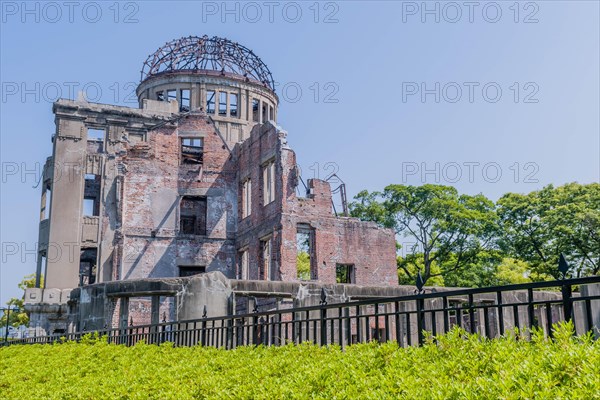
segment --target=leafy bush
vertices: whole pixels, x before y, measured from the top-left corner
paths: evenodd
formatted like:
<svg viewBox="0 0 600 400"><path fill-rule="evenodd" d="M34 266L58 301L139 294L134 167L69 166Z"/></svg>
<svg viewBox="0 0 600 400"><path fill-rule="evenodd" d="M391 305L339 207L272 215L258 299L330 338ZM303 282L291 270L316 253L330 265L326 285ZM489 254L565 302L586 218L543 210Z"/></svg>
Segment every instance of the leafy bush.
<svg viewBox="0 0 600 400"><path fill-rule="evenodd" d="M108 344L101 339L88 338L81 343L15 346L0 349L0 399L186 399L193 398L278 399L282 398L383 399L387 398L428 399L600 399L600 341L594 341L589 337L577 338L572 336L572 325L563 324L556 327L554 340L545 339L540 332L534 333L531 341L517 340L513 334L500 339L488 340L457 329L419 348L400 348L394 343L380 344L374 343L354 345L343 351L337 347L320 347L309 344L274 347L243 347L231 350L196 347L190 348L174 348L169 343L160 346L141 344L127 347Z"/></svg>

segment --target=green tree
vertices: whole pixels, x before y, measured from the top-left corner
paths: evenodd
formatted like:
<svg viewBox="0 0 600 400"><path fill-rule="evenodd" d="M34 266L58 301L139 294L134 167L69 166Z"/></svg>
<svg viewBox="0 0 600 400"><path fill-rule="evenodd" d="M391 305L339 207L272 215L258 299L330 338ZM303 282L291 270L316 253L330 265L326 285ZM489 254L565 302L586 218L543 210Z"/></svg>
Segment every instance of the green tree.
<svg viewBox="0 0 600 400"><path fill-rule="evenodd" d="M423 269L423 255L420 253L410 253L403 256L397 256L397 263L398 269L397 273L398 277L398 281L400 285L406 285L415 286L415 277L419 271ZM427 283L431 286L445 286L445 281L441 270L435 261L431 265L431 270L432 274Z"/></svg>
<svg viewBox="0 0 600 400"><path fill-rule="evenodd" d="M24 295L20 298L12 298L5 304L10 308L18 308L18 311L12 311L9 313L5 311L0 319L0 326L6 326L6 320L8 313L9 315L9 325L16 327L29 324L29 317L24 309ZM22 281L17 285L21 290L25 291L26 288L31 288L35 287L35 274L31 274L24 277ZM43 286L43 276L41 279L41 286Z"/></svg>
<svg viewBox="0 0 600 400"><path fill-rule="evenodd" d="M310 247L310 234L305 233L303 234L297 234L296 238L297 252L297 258L296 262L297 268L297 277L301 280L311 280L311 270Z"/></svg>
<svg viewBox="0 0 600 400"><path fill-rule="evenodd" d="M310 255L305 251L299 251L297 254L297 275L300 280L310 280Z"/></svg>
<svg viewBox="0 0 600 400"><path fill-rule="evenodd" d="M443 275L445 282L449 275L473 264L481 252L492 249L497 229L497 216L494 210L494 203L481 194L475 195L459 195L455 188L448 186L427 184L420 186L388 185L382 193L362 191L355 197L356 201L350 204L352 216L367 220L374 221L383 226L393 228L398 235L409 237L416 242L415 246L419 251L401 258L398 266L414 284L416 277L416 272L420 272L425 282L434 276ZM441 272L434 272L433 267L437 265Z"/></svg>
<svg viewBox="0 0 600 400"><path fill-rule="evenodd" d="M502 285L515 284L531 282L552 280L552 276L546 275L540 275L535 272L527 262L509 257L505 257L498 266L496 273L497 284Z"/></svg>
<svg viewBox="0 0 600 400"><path fill-rule="evenodd" d="M502 233L500 245L510 256L525 261L530 265L532 275L539 277L549 276L560 278L557 268L559 254L563 252L573 269L573 276L597 275L600 271L600 184L595 183L586 185L571 183L556 188L551 185L545 187L541 190L525 194L507 193L497 201L497 211L501 221Z"/></svg>
<svg viewBox="0 0 600 400"><path fill-rule="evenodd" d="M498 266L501 261L502 257L499 251L492 249L484 249L480 251L460 268L452 271L444 276L444 281L446 286L455 287L485 287L494 286L499 284L497 277ZM457 256L454 254L450 255L448 263L453 265Z"/></svg>

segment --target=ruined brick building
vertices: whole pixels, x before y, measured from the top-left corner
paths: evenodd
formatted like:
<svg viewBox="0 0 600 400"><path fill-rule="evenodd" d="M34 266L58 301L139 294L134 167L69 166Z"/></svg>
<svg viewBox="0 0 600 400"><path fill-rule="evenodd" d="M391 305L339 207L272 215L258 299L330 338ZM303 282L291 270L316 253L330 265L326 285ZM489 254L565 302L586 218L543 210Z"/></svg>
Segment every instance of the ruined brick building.
<svg viewBox="0 0 600 400"><path fill-rule="evenodd" d="M228 279L389 286L397 285L394 233L370 223L334 213L332 206L332 189L327 181L317 179L301 180L295 154L286 141L287 133L277 126L278 100L270 70L252 51L230 40L204 37L184 37L165 44L145 61L137 93L140 108L91 103L82 98L75 101L62 99L53 104L57 132L53 137L53 153L44 167L37 276L45 276L45 290L30 291L30 302L66 304L73 288L103 283L151 278L173 278L218 271Z"/></svg>

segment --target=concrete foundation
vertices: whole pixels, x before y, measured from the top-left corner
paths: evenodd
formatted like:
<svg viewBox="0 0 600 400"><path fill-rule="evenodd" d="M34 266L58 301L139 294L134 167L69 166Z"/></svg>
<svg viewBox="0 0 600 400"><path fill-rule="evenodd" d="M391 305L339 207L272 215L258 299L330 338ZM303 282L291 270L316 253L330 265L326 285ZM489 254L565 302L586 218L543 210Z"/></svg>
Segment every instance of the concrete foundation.
<svg viewBox="0 0 600 400"><path fill-rule="evenodd" d="M146 279L100 283L81 288L60 291L60 301L54 301L56 292L51 290L44 296L46 289L27 289L25 308L32 313L32 327L29 335L59 334L66 332L102 330L108 328L122 328L176 321L196 320L205 317L229 316L318 305L324 300L329 304L336 304L359 300L381 299L379 313L396 312L392 302L385 305L386 299L414 295L414 286L372 286L337 284L323 284L315 282L286 282L228 279L220 272L210 272L205 274L183 278ZM562 298L560 292L534 291L534 301L556 303L549 310L538 305L531 310L527 306L529 293L525 290L502 293L502 304L522 304L504 308L501 316L496 307L486 316L480 307L474 313L475 331L486 333L485 322L488 318L488 333L493 336L499 334L500 317L505 330L533 325L546 330L548 326L548 312L552 313L552 322L564 320L563 308L558 303ZM434 316L429 311L423 323L426 330L441 332L444 328L442 311L437 311ZM574 314L577 333L587 331L585 303L575 301ZM450 325L459 324L470 331L471 317L464 309L460 313L450 312ZM498 304L496 293L475 294L472 301L479 306ZM596 334L600 326L600 300L591 300L590 309ZM581 285L581 293L574 293L574 297L595 295L600 292L600 285ZM448 296L448 306L459 309L469 300L466 296ZM417 321L413 319L402 326L403 335L417 336ZM424 310L442 309L443 304L441 298L424 300ZM399 300L398 312L417 310L415 300L405 301ZM457 288L426 288L427 293L443 293ZM361 313L373 315L374 305L361 306ZM351 309L349 315L355 315L356 309ZM534 320L529 322L530 310ZM311 317L319 317L316 310ZM518 317L518 325L515 321L515 312Z"/></svg>

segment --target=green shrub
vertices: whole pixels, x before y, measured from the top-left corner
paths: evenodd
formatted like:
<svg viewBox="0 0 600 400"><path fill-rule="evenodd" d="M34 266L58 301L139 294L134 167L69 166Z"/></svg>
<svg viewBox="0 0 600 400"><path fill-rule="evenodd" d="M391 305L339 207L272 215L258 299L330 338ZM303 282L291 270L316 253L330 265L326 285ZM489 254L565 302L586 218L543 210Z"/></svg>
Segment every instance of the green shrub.
<svg viewBox="0 0 600 400"><path fill-rule="evenodd" d="M546 340L540 332L534 333L531 341L518 340L513 334L500 339L488 340L456 329L418 348L399 348L395 343L379 344L374 343L354 345L343 351L336 346L322 347L307 344L278 347L243 347L231 350L196 347L190 348L175 348L171 344L155 345L138 344L132 347L112 345L101 339L89 337L80 343L67 342L50 345L13 346L0 349L0 399L187 399L191 398L240 399L320 398L333 399L383 399L387 398L430 399L600 399L600 341L594 341L589 337L573 338L571 325L563 324L556 327L554 340Z"/></svg>

